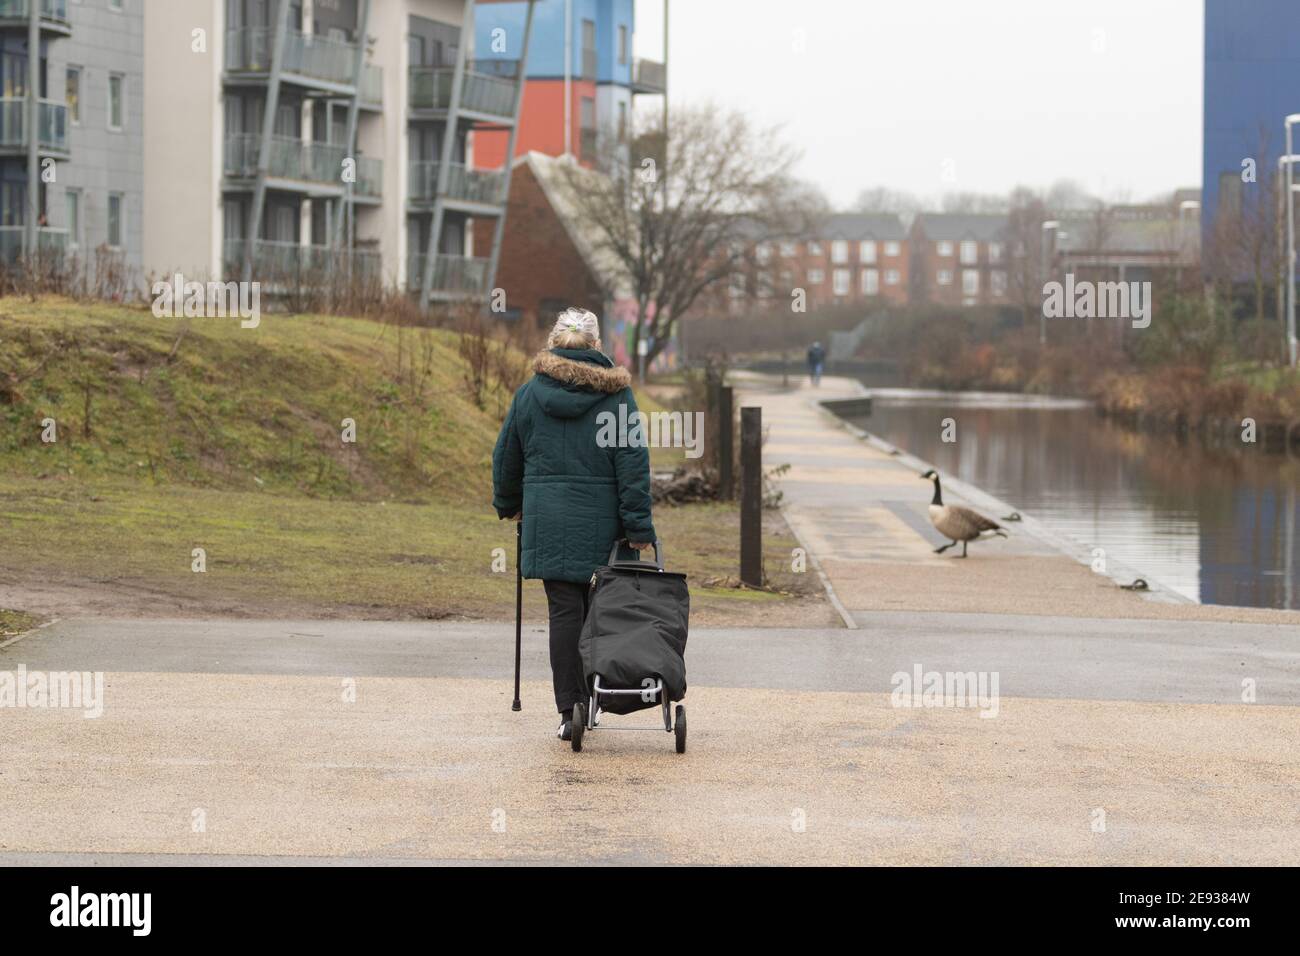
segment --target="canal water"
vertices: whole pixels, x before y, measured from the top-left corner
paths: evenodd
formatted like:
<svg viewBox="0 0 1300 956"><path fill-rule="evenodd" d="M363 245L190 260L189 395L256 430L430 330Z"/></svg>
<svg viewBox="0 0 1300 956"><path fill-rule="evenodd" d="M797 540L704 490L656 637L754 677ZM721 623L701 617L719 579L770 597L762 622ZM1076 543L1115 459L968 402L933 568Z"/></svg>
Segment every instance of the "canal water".
<svg viewBox="0 0 1300 956"><path fill-rule="evenodd" d="M1136 433L1099 417L1088 403L999 393L948 393L891 388L874 390L872 415L854 420L858 426L996 496L1090 548L1094 547L1201 603L1300 609L1300 457L1266 453L1260 443L1227 449L1208 448L1198 440ZM944 420L953 419L956 441L944 442Z"/></svg>

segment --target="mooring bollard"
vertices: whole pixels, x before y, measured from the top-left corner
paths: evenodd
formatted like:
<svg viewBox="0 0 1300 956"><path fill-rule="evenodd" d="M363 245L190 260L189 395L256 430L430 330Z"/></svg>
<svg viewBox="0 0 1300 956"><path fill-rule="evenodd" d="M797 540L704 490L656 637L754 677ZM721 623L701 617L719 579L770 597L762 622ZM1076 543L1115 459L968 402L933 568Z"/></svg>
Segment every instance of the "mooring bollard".
<svg viewBox="0 0 1300 956"><path fill-rule="evenodd" d="M741 407L740 579L743 583L755 587L762 587L762 528L761 407Z"/></svg>

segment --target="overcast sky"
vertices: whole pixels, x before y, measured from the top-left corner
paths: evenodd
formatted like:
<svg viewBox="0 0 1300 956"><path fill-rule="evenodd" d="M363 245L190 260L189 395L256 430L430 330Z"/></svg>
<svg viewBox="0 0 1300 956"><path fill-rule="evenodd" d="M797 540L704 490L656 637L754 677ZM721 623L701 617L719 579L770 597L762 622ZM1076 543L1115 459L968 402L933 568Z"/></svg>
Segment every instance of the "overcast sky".
<svg viewBox="0 0 1300 956"><path fill-rule="evenodd" d="M848 207L864 187L885 186L935 198L946 191L1004 192L1016 185L1044 186L1067 177L1106 199L1145 199L1181 186L1200 185L1203 24L1202 0L672 0L669 82L672 102L708 99L739 109L761 125L780 124L804 152L802 171L838 207ZM636 53L658 59L662 50L662 0L637 0Z"/></svg>

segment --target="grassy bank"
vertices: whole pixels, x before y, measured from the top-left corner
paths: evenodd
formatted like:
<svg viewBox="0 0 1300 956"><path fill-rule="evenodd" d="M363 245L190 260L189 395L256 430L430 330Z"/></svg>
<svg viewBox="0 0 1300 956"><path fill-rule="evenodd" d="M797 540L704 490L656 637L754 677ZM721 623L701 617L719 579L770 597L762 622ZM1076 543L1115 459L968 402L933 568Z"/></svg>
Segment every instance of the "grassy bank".
<svg viewBox="0 0 1300 956"><path fill-rule="evenodd" d="M490 508L492 447L515 381L527 375L527 356L503 349L475 383L458 334L322 316L264 316L260 328L244 330L233 320L158 320L146 311L58 299L35 302L7 299L0 303L0 580L6 605L49 613L320 615L359 617L512 617L515 534ZM788 573L792 540L777 514L770 515L765 544L773 591L756 592L725 586L737 572L738 520L734 505L657 507L655 517L673 567L689 574L698 619L737 622L788 612L796 618L822 599L805 575ZM670 468L682 458L682 449L656 449L655 467ZM344 418L356 422L356 443L341 441ZM58 441L41 441L46 419L54 420ZM194 549L204 550L206 571L192 571ZM528 588L531 611L540 610L540 587ZM660 407L647 396L638 399L648 411Z"/></svg>

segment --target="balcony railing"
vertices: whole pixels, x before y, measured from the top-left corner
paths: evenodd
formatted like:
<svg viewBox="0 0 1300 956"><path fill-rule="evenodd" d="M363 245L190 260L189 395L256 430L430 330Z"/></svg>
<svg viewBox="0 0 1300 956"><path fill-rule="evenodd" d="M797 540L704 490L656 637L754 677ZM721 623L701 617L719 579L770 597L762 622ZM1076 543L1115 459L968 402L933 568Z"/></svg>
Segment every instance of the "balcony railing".
<svg viewBox="0 0 1300 956"><path fill-rule="evenodd" d="M468 168L462 164L454 163L449 166L446 198L495 205L504 204L504 197L505 178L502 170L476 170ZM416 201L433 201L436 197L438 171L441 164L437 161L410 161L408 168L408 197Z"/></svg>
<svg viewBox="0 0 1300 956"><path fill-rule="evenodd" d="M67 7L67 0L39 0L40 17L45 20L53 21L65 26L70 24ZM30 8L30 0L0 0L0 20L8 20L27 19Z"/></svg>
<svg viewBox="0 0 1300 956"><path fill-rule="evenodd" d="M382 106L383 80L383 72L382 67L366 62L363 66L360 93L360 98L363 103L374 106Z"/></svg>
<svg viewBox="0 0 1300 956"><path fill-rule="evenodd" d="M257 240L254 246L253 265L253 279L274 284L293 284L306 281L334 280L346 276L368 280L381 277L381 257L377 251L349 248L334 250L327 246L305 245L290 241ZM241 274L247 239L227 239L222 246L227 277L235 277Z"/></svg>
<svg viewBox="0 0 1300 956"><path fill-rule="evenodd" d="M636 57L633 64L633 73L632 80L633 86L644 92L663 93L666 89L666 66L661 62Z"/></svg>
<svg viewBox="0 0 1300 956"><path fill-rule="evenodd" d="M15 226L0 226L0 262L11 264L22 259L25 227L21 225ZM60 257L66 253L69 242L68 230L43 227L37 229L37 248L38 256Z"/></svg>
<svg viewBox="0 0 1300 956"><path fill-rule="evenodd" d="M290 30L285 37L282 71L342 85L353 85L356 53L356 44L324 36L307 34ZM261 73L270 72L274 30L268 27L245 27L227 31L226 42L226 67L227 71Z"/></svg>
<svg viewBox="0 0 1300 956"><path fill-rule="evenodd" d="M486 258L461 256L437 253L434 257L432 291L469 297L484 296L489 262ZM419 292L422 288L425 253L415 253L408 256L407 289Z"/></svg>
<svg viewBox="0 0 1300 956"><path fill-rule="evenodd" d="M517 87L518 62L514 60L488 60L475 62L467 65L462 87L461 109L499 117L513 117ZM410 108L445 110L450 106L454 67L443 66L439 67L411 67L409 78L409 104Z"/></svg>
<svg viewBox="0 0 1300 956"><path fill-rule="evenodd" d="M343 164L348 152L340 145L322 143L275 135L272 139L268 175L275 178L343 186ZM235 133L227 136L225 142L224 173L231 178L251 178L256 176L261 136L254 133ZM382 160L358 156L357 171L357 191L365 195L380 195L379 184L382 179Z"/></svg>
<svg viewBox="0 0 1300 956"><path fill-rule="evenodd" d="M38 141L40 148L59 151L67 151L67 104L42 99L38 105ZM25 148L28 142L26 132L27 98L23 97L0 98L0 148Z"/></svg>

